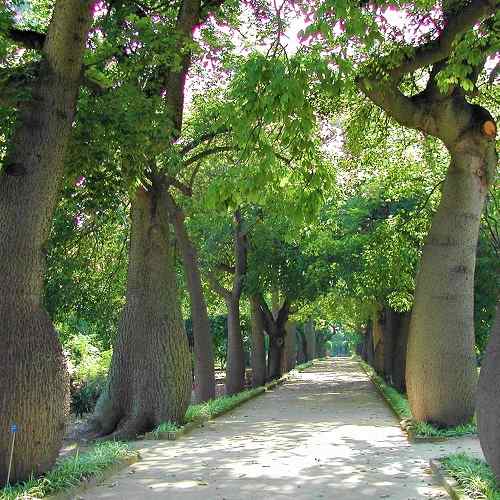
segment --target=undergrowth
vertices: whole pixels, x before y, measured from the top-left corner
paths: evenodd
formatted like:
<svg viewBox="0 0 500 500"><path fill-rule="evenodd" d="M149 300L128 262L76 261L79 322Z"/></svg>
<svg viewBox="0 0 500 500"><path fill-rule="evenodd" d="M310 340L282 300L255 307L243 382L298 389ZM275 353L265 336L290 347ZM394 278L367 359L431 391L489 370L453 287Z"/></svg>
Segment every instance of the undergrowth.
<svg viewBox="0 0 500 500"><path fill-rule="evenodd" d="M465 494L474 499L500 500L500 489L497 488L494 475L490 467L483 461L469 456L463 453L450 455L440 460L447 473L456 480L458 484Z"/></svg>
<svg viewBox="0 0 500 500"><path fill-rule="evenodd" d="M6 500L31 499L44 498L80 484L82 480L88 479L99 474L109 467L128 457L134 456L136 452L132 451L126 443L111 441L97 444L92 450L66 458L60 460L52 470L42 477L36 479L34 478L10 487L6 487L0 490L0 500Z"/></svg>

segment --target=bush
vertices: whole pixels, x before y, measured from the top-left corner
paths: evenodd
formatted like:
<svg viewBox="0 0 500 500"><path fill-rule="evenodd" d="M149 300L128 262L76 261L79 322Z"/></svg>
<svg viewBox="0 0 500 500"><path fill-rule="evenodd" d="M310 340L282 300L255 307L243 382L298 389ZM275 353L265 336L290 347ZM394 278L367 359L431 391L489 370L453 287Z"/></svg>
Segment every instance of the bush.
<svg viewBox="0 0 500 500"><path fill-rule="evenodd" d="M112 353L112 350L101 351L92 342L91 337L79 334L70 338L65 345L68 367L70 374L71 411L77 415L82 415L93 411L99 397L106 384L107 374L110 365Z"/></svg>

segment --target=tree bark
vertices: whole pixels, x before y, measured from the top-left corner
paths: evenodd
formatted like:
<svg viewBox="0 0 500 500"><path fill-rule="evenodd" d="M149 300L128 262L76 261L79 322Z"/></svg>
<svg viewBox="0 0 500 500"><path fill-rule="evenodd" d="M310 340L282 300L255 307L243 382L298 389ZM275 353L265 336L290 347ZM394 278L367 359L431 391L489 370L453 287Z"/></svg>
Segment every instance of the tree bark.
<svg viewBox="0 0 500 500"><path fill-rule="evenodd" d="M82 60L91 19L90 1L56 1L52 19L43 44L43 57L38 69L38 77L31 87L31 99L20 105L16 127L0 176L0 275L2 281L0 291L0 406L0 485L5 481L9 459L10 423L18 424L11 481L16 482L44 472L55 462L62 442L68 405L68 378L62 351L52 324L42 304L43 281L45 265L45 253L60 180L63 173L64 159L73 120L80 81Z"/></svg>
<svg viewBox="0 0 500 500"><path fill-rule="evenodd" d="M251 329L252 339L251 364L252 368L252 384L254 388L265 384L266 376L266 359L264 323L260 309L258 298L251 296L250 298L251 312L251 321L252 325Z"/></svg>
<svg viewBox="0 0 500 500"><path fill-rule="evenodd" d="M161 213L160 191L154 184L149 191L138 188L132 204L132 218L126 305L122 314L108 378L108 386L99 400L93 418L94 425L101 433L119 439L128 439L151 430L162 422L182 423L190 400L191 390L191 367L189 350L181 316L167 215Z"/></svg>
<svg viewBox="0 0 500 500"><path fill-rule="evenodd" d="M245 361L244 346L241 332L239 298L230 297L226 299L226 304L228 311L228 343L227 354L226 377L226 394L230 395L235 394L243 390L245 386Z"/></svg>
<svg viewBox="0 0 500 500"><path fill-rule="evenodd" d="M306 339L306 348L307 350L306 355L306 359L308 362L313 360L316 356L316 335L312 318L305 323L304 327L304 331Z"/></svg>
<svg viewBox="0 0 500 500"><path fill-rule="evenodd" d="M379 375L384 376L384 334L382 326L383 316L378 310L373 316L372 325L372 333L373 351L374 355L373 360L373 366L375 370Z"/></svg>
<svg viewBox="0 0 500 500"><path fill-rule="evenodd" d="M202 282L197 251L186 230L184 213L167 191L165 195L167 209L174 228L183 263L190 300L193 329L195 363L194 368L196 402L203 402L215 398L215 377L213 345L208 313L203 291Z"/></svg>
<svg viewBox="0 0 500 500"><path fill-rule="evenodd" d="M297 354L296 331L297 330L295 321L287 321L286 325L285 348L283 351L284 355L283 365L285 373L294 369L296 365Z"/></svg>
<svg viewBox="0 0 500 500"><path fill-rule="evenodd" d="M481 369L479 380L477 400L477 418L480 443L486 459L493 471L497 481L500 485L500 368L500 302L496 309L496 319L490 335L490 337Z"/></svg>
<svg viewBox="0 0 500 500"><path fill-rule="evenodd" d="M481 214L489 183L496 167L496 155L494 141L485 140L478 130L470 129L463 133L454 144L448 145L451 157L451 162L445 181L440 205L434 217L428 238L424 247L417 279L408 345L406 374L408 394L413 414L417 420L433 422L438 425L451 426L468 422L474 414L474 399L477 377L474 349L473 291L476 250ZM463 117L455 115L457 121Z"/></svg>
<svg viewBox="0 0 500 500"><path fill-rule="evenodd" d="M306 362L307 348L306 337L304 331L304 325L302 325L302 328L298 329L299 341L297 355L297 364L302 364Z"/></svg>
<svg viewBox="0 0 500 500"><path fill-rule="evenodd" d="M406 393L406 376L405 378L407 348L409 329L411 314L412 313L408 312L402 314L400 317L398 330L395 343L394 356L392 370L392 383L395 388L402 393Z"/></svg>
<svg viewBox="0 0 500 500"><path fill-rule="evenodd" d="M373 327L371 319L366 327L365 338L365 345L366 361L369 365L373 367L374 362L373 341Z"/></svg>

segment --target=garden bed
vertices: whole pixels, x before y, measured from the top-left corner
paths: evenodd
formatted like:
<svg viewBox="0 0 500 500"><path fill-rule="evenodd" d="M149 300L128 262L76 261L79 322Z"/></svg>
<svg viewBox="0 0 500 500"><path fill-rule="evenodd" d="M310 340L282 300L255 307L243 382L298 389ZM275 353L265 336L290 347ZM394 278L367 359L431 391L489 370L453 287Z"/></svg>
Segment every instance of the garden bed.
<svg viewBox="0 0 500 500"><path fill-rule="evenodd" d="M118 471L138 461L140 457L137 451L133 451L126 443L111 441L98 444L85 453L77 453L59 460L55 467L42 477L26 481L0 490L0 500L30 499L49 498L53 500L60 500L72 498L80 491L97 484Z"/></svg>
<svg viewBox="0 0 500 500"><path fill-rule="evenodd" d="M362 368L375 386L382 397L399 420L400 426L407 435L410 441L419 442L436 442L443 441L450 438L477 434L477 429L476 425L473 421L469 424L443 429L438 428L428 423L415 421L412 415L407 398L393 387L387 384L375 371L372 367L357 357L356 358Z"/></svg>
<svg viewBox="0 0 500 500"><path fill-rule="evenodd" d="M477 500L481 499L492 500L500 500L500 489L496 486L494 475L487 463L482 460L475 458L463 453L449 455L440 459L430 461L431 469L443 486L454 500Z"/></svg>

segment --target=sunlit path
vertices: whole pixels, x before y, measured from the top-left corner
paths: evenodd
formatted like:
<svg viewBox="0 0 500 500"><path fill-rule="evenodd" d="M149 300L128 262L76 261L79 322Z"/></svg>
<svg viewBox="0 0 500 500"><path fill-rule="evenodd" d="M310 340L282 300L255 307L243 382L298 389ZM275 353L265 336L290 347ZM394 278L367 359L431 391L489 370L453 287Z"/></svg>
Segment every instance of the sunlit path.
<svg viewBox="0 0 500 500"><path fill-rule="evenodd" d="M475 439L454 440L447 443L416 445L409 444L394 418L356 362L345 357L320 362L282 387L251 401L230 414L215 421L176 442L142 442L142 461L80 497L88 499L101 498L139 499L160 498L236 500L241 499L364 499L389 498L393 499L448 498L445 492L435 485L427 469L429 458L466 447L478 452L479 446Z"/></svg>

